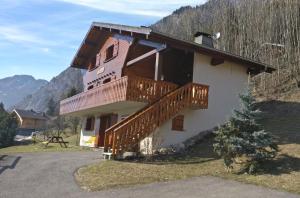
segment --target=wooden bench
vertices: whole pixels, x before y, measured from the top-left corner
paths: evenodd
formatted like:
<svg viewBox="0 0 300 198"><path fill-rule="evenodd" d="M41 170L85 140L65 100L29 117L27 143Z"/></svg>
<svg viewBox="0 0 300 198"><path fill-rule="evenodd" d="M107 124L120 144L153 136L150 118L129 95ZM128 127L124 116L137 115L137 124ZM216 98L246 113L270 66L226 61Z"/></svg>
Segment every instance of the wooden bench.
<svg viewBox="0 0 300 198"><path fill-rule="evenodd" d="M47 147L49 143L59 143L61 147L65 147L65 148L69 147L67 145L69 142L62 140L64 139L60 136L52 136L48 137L48 138L46 142L43 142L44 145L45 143L45 147Z"/></svg>

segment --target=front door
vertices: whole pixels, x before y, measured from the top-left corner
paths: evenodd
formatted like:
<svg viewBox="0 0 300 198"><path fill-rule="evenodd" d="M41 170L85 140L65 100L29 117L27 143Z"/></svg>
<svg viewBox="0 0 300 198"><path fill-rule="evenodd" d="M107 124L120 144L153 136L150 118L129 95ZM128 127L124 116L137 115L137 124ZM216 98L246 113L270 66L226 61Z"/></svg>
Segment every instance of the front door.
<svg viewBox="0 0 300 198"><path fill-rule="evenodd" d="M104 145L105 134L105 130L112 126L113 125L117 122L117 115L112 114L110 115L105 115L100 117L100 124L98 136L98 147L103 147Z"/></svg>

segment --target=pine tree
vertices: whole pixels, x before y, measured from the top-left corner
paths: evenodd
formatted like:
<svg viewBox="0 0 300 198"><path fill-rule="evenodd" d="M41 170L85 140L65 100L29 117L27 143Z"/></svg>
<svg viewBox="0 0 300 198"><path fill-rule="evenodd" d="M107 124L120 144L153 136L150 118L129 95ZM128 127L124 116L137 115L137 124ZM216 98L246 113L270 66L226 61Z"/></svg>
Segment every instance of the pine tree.
<svg viewBox="0 0 300 198"><path fill-rule="evenodd" d="M71 97L77 94L77 89L74 87L73 87L68 91L67 96L67 98Z"/></svg>
<svg viewBox="0 0 300 198"><path fill-rule="evenodd" d="M258 121L261 117L261 112L255 106L255 100L252 96L248 90L248 93L244 95L240 95L242 106L241 110L235 110L234 115L227 123L220 127L215 131L216 136L215 138L214 151L223 158L225 166L230 169L232 169L234 164L241 164L244 171L250 174L255 173L262 163L264 161L275 157L277 153L278 148L271 135L264 130L260 124L258 124Z"/></svg>
<svg viewBox="0 0 300 198"><path fill-rule="evenodd" d="M54 116L56 113L56 104L53 98L52 98L48 101L47 108L48 106L47 114L51 116Z"/></svg>
<svg viewBox="0 0 300 198"><path fill-rule="evenodd" d="M66 117L68 118L66 119L69 127L71 128L73 134L77 134L77 131L79 127L81 121L79 117L75 117L71 116L70 117ZM76 88L74 87L73 87L68 91L67 96L67 98L71 97L77 94L78 92Z"/></svg>
<svg viewBox="0 0 300 198"><path fill-rule="evenodd" d="M4 108L4 106L1 102L0 105L0 148L2 147L6 147L12 145L13 143L16 132L17 126L17 121L16 117L12 114L7 113Z"/></svg>

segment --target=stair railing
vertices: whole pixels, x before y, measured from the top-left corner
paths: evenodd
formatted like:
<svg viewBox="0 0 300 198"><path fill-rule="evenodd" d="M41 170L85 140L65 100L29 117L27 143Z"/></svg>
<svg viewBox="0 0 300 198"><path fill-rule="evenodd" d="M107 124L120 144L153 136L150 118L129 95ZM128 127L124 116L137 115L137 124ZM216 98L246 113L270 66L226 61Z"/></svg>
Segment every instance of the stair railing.
<svg viewBox="0 0 300 198"><path fill-rule="evenodd" d="M138 143L144 138L150 135L156 128L160 126L165 122L170 119L182 110L186 108L200 109L204 109L208 107L208 86L194 83L190 83L171 92L158 100L151 105L148 106L128 117L119 123L108 129L105 134L105 149L112 149L113 156L126 150L134 150L138 147Z"/></svg>

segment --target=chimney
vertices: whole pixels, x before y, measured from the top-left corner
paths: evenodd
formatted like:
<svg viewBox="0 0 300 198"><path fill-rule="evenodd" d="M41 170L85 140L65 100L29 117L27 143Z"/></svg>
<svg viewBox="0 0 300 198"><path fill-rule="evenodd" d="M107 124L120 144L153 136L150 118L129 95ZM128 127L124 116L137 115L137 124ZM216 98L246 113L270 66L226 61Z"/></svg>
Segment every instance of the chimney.
<svg viewBox="0 0 300 198"><path fill-rule="evenodd" d="M194 34L194 42L205 46L207 47L214 48L213 43L213 39L211 35L207 33L203 32L196 32L198 33Z"/></svg>

